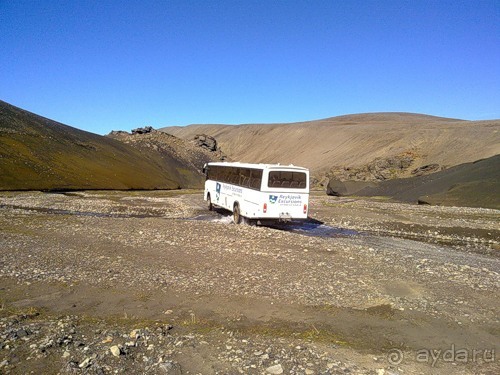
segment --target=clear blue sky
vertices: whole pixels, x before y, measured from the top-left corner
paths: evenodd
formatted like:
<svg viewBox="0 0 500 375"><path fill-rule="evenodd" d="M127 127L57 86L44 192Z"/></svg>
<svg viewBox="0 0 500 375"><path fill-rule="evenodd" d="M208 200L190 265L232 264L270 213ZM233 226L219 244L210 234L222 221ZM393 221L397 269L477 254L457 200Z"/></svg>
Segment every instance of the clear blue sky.
<svg viewBox="0 0 500 375"><path fill-rule="evenodd" d="M500 119L500 0L370 1L295 1L250 0L238 1L124 1L0 0L0 99L22 108L78 128L101 134L146 125L157 127L195 123L221 123L288 122L317 119L351 113L394 111L412 112L467 119Z"/></svg>

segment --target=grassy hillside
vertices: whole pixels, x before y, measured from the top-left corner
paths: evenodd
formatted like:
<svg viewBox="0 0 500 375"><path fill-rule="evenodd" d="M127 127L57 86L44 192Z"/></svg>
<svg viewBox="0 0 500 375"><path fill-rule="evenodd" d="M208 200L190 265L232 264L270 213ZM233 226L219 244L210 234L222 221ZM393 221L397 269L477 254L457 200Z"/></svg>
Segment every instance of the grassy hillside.
<svg viewBox="0 0 500 375"><path fill-rule="evenodd" d="M500 153L500 120L482 121L469 121L406 113L374 113L367 114L340 116L321 120L288 124L207 125L192 125L184 127L169 127L160 129L186 140L201 132L215 137L223 150L234 160L249 162L290 163L307 167L317 176L326 173L334 167L363 167L378 158L384 159L400 155L411 155L414 160L410 169L402 174L403 178L410 175L412 169L433 163L448 167L489 157Z"/></svg>
<svg viewBox="0 0 500 375"><path fill-rule="evenodd" d="M164 155L155 163L141 154L140 150L113 139L86 132L42 117L0 101L0 190L30 190L73 189L171 189L199 185L201 176L178 160Z"/></svg>

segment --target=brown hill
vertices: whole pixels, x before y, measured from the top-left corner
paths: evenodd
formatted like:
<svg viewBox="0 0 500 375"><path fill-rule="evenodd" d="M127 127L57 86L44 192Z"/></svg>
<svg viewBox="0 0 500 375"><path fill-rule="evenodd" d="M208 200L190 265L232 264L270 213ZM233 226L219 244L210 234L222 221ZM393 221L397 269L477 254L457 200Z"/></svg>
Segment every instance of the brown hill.
<svg viewBox="0 0 500 375"><path fill-rule="evenodd" d="M181 187L201 186L202 177L198 170L187 162L166 153L160 155L153 152L147 158L137 149L117 140L83 131L42 117L0 101L0 190L53 190L82 189L175 189Z"/></svg>
<svg viewBox="0 0 500 375"><path fill-rule="evenodd" d="M167 127L160 130L185 139L192 139L197 133L204 133L216 138L221 147L232 159L246 162L291 163L311 168L313 176L320 180L327 175L331 177L350 169L364 171L356 180L373 180L412 176L411 172L420 167L438 163L440 169L493 156L500 153L500 120L478 121L469 121L406 113L372 113L366 114L341 116L314 121L283 124L209 125L191 125L183 127ZM368 169L371 164L382 166L373 173ZM384 173L378 173L385 168Z"/></svg>

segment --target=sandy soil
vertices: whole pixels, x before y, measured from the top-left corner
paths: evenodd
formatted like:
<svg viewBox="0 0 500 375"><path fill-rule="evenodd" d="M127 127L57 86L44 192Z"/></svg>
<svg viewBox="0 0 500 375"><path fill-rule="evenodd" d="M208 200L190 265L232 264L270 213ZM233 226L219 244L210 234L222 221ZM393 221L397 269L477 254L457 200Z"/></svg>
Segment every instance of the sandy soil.
<svg viewBox="0 0 500 375"><path fill-rule="evenodd" d="M368 200L329 197L318 192L311 195L311 220L304 225L265 227L232 224L227 212L208 212L198 191L112 192L49 194L34 192L0 194L0 373L46 373L251 374L458 374L499 374L500 324L499 320L500 294L500 210L445 207L417 206L374 199Z"/></svg>

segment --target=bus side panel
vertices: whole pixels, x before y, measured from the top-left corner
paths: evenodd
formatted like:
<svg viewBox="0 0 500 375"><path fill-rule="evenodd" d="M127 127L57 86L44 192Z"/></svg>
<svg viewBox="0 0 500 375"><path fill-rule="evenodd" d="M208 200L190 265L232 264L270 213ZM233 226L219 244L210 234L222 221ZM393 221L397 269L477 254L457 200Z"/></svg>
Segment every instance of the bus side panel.
<svg viewBox="0 0 500 375"><path fill-rule="evenodd" d="M243 193L243 196L240 203L241 211L242 215L250 219L257 218L261 217L262 213L262 208L263 204L261 203L262 197L262 193L256 190L246 188Z"/></svg>
<svg viewBox="0 0 500 375"><path fill-rule="evenodd" d="M232 212L235 203L239 203L241 214L248 218L257 218L262 216L262 193L256 190L241 187L229 184L217 182L208 179L205 183L204 199L206 200L209 193L211 197L212 204L226 209Z"/></svg>
<svg viewBox="0 0 500 375"><path fill-rule="evenodd" d="M229 185L215 181L211 180L206 180L205 185L204 200L208 200L207 199L208 194L210 194L212 204L216 206L224 208L232 212L235 199Z"/></svg>

